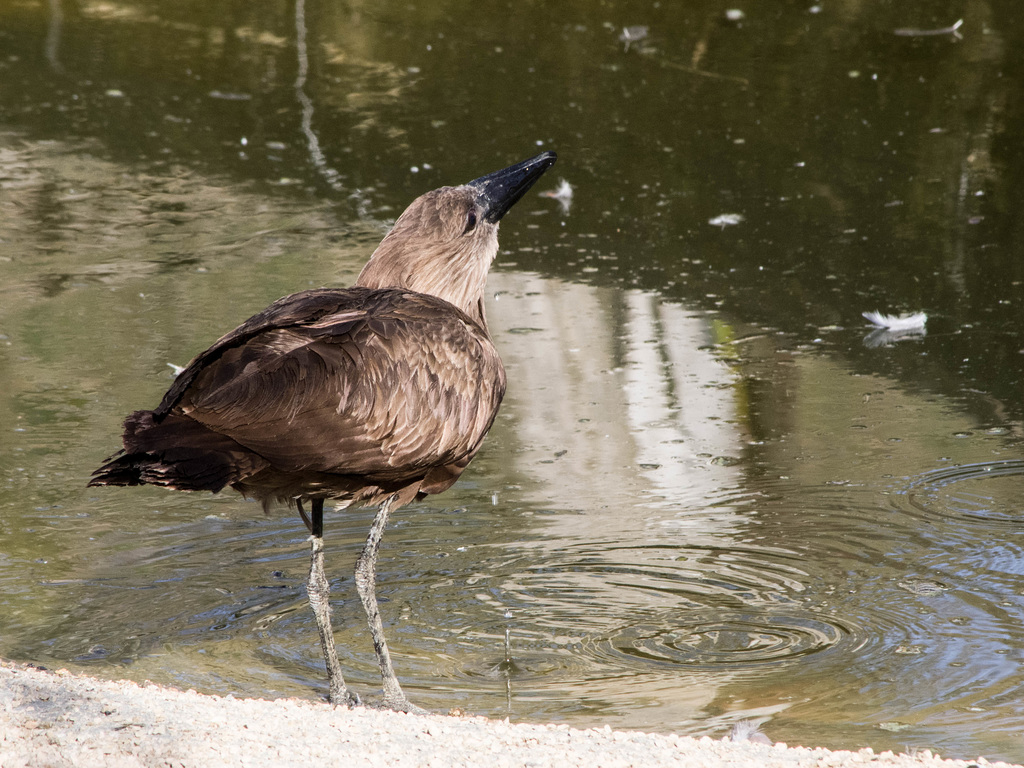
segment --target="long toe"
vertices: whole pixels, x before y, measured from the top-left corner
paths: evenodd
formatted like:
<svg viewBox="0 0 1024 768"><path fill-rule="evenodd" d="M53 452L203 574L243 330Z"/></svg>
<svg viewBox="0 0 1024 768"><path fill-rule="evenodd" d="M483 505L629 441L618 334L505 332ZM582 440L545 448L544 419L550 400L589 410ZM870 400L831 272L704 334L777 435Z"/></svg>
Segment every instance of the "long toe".
<svg viewBox="0 0 1024 768"><path fill-rule="evenodd" d="M351 708L364 705L359 695L350 689L346 688L343 694L339 695L335 694L329 694L328 700L331 705L336 707L343 706L341 707Z"/></svg>
<svg viewBox="0 0 1024 768"><path fill-rule="evenodd" d="M428 710L422 708L410 702L405 696L400 697L385 697L380 706L381 709L388 709L394 711L412 714L431 714Z"/></svg>
<svg viewBox="0 0 1024 768"><path fill-rule="evenodd" d="M359 696L353 691L345 685L343 679L339 680L339 677L330 674L331 665L329 661L328 664L329 675L327 701L334 706L343 706L347 707L358 706L361 702Z"/></svg>

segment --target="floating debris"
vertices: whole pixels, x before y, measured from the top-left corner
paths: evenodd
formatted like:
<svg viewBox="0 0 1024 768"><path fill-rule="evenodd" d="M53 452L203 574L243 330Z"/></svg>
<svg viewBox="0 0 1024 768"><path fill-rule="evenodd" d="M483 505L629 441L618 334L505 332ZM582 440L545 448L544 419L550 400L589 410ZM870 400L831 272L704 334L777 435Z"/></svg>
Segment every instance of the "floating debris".
<svg viewBox="0 0 1024 768"><path fill-rule="evenodd" d="M644 40L649 34L649 26L636 25L632 26L624 27L618 39L625 44L625 50L628 51L631 44Z"/></svg>
<svg viewBox="0 0 1024 768"><path fill-rule="evenodd" d="M912 725L896 721L886 721L878 724L878 728L891 732L898 732L912 728Z"/></svg>
<svg viewBox="0 0 1024 768"><path fill-rule="evenodd" d="M896 316L886 315L874 310L874 312L865 312L861 314L877 328L864 338L864 344L871 349L886 345L907 337L925 335L925 327L928 316L923 312Z"/></svg>
<svg viewBox="0 0 1024 768"><path fill-rule="evenodd" d="M574 191L570 184L564 179L560 179L557 187L552 190L542 191L538 196L554 199L560 203L562 214L568 214L572 203Z"/></svg>
<svg viewBox="0 0 1024 768"><path fill-rule="evenodd" d="M708 224L720 227L723 229L727 226L737 225L744 220L744 216L736 213L725 213L708 220Z"/></svg>
<svg viewBox="0 0 1024 768"><path fill-rule="evenodd" d="M863 312L862 316L874 325L892 331L903 331L924 329L927 319L926 313L920 312L911 314L891 315L886 315L876 311L871 312Z"/></svg>
<svg viewBox="0 0 1024 768"><path fill-rule="evenodd" d="M247 93L218 91L220 90L213 90L208 93L209 98L231 101L248 101L252 99L252 95Z"/></svg>
<svg viewBox="0 0 1024 768"><path fill-rule="evenodd" d="M749 80L743 77L721 74L700 69L693 66L684 65L668 60L663 60L660 62L663 67L668 67L681 70L699 76L731 81L740 83L744 85L749 85Z"/></svg>
<svg viewBox="0 0 1024 768"><path fill-rule="evenodd" d="M963 39L959 30L963 23L963 19L960 19L952 25L947 27L935 29L903 28L893 29L893 34L898 36L911 37L940 36L951 35L958 40Z"/></svg>
<svg viewBox="0 0 1024 768"><path fill-rule="evenodd" d="M746 719L735 722L726 740L733 742L749 742L770 745L772 744L771 740L764 734L760 730L760 723L753 720Z"/></svg>
<svg viewBox="0 0 1024 768"><path fill-rule="evenodd" d="M725 10L725 18L731 22L739 22L746 18L745 11L735 8Z"/></svg>
<svg viewBox="0 0 1024 768"><path fill-rule="evenodd" d="M179 366L173 363L168 362L167 365L172 368L173 374L175 378L179 375L185 370L185 366Z"/></svg>

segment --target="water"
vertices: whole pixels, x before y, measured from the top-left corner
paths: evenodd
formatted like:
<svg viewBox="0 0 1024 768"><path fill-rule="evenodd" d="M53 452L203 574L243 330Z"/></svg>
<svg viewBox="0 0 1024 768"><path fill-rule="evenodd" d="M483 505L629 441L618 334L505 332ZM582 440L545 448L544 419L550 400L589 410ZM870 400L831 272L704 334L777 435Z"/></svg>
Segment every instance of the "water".
<svg viewBox="0 0 1024 768"><path fill-rule="evenodd" d="M1020 737L1024 610L1021 253L1016 202L1021 197L1021 27L1011 3L778 5L730 22L725 3L526 6L493 4L427 6L254 2L232 9L206 4L53 2L0 7L0 657L226 694L319 697L326 693L314 622L305 600L306 532L298 518L231 497L84 487L89 474L115 447L125 413L156 404L178 366L269 301L304 287L349 284L393 217L420 191L473 178L550 146L561 154L542 191L567 178L575 192L569 209L531 192L503 222L502 249L490 282L489 321L509 372L509 394L481 454L451 492L402 509L386 535L378 591L400 678L416 704L517 719L722 736L737 719L756 718L774 740L837 747L931 748L953 756L1024 760ZM372 513L328 514L326 540L339 648L348 681L371 696L380 681L350 574ZM927 333L877 345L860 313L928 311ZM893 36L893 28L945 28L963 16L962 38ZM621 28L641 25L649 35L624 45Z"/></svg>

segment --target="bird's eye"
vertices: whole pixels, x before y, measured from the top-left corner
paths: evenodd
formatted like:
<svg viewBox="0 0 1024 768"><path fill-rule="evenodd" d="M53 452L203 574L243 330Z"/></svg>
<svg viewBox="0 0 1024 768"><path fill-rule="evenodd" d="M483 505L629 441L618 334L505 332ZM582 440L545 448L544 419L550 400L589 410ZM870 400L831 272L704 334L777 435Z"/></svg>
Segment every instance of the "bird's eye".
<svg viewBox="0 0 1024 768"><path fill-rule="evenodd" d="M470 210L467 215L466 224L463 233L464 234L471 232L476 226L477 222L477 216L475 210Z"/></svg>

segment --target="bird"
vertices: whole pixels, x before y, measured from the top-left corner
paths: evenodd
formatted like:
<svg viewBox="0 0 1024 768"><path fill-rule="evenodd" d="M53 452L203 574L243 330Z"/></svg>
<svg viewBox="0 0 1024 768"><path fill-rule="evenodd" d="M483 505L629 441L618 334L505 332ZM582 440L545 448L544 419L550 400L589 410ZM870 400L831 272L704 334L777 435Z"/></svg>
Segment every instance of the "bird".
<svg viewBox="0 0 1024 768"><path fill-rule="evenodd" d="M422 711L407 698L394 671L376 596L376 559L390 515L406 503L450 489L476 454L497 413L507 384L504 368L489 333L484 310L485 278L498 250L498 222L556 160L555 152L546 152L458 186L448 186L426 192L410 204L376 248L351 287L309 289L279 299L198 354L182 369L156 409L129 413L123 424L122 447L91 475L88 486L134 486L146 484L178 490L218 492L229 487L269 507L278 502L294 506L310 533L310 566L306 592L317 623L329 684L328 701L337 706L357 706L363 699L346 685L335 646L330 616L330 589L323 565L324 501L333 500L337 508L377 506L368 537L355 566L355 584L367 618L381 676L384 708L408 712Z"/></svg>

